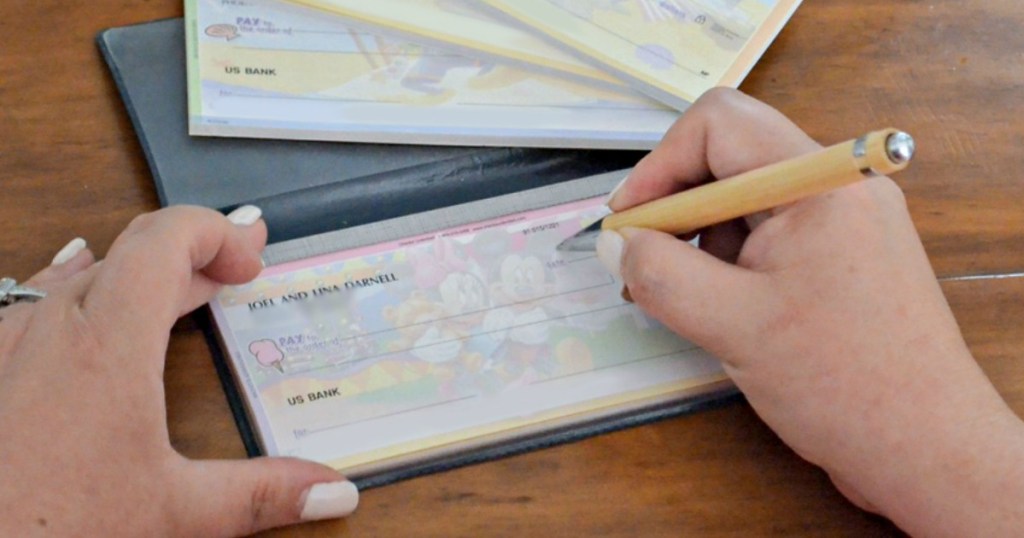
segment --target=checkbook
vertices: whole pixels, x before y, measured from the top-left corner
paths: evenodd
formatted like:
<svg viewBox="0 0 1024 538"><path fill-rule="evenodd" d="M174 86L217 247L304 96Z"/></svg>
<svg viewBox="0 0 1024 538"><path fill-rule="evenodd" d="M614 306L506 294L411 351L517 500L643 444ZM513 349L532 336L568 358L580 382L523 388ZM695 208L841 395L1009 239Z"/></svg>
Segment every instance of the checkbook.
<svg viewBox="0 0 1024 538"><path fill-rule="evenodd" d="M625 175L625 170L272 245L264 253L265 270L250 284L226 287L210 304L218 338L261 454L299 457L331 465L366 487L565 442L686 412L736 394L717 359L664 327L621 296L622 282L610 275L592 253L555 251L558 243L607 213L605 194Z"/></svg>

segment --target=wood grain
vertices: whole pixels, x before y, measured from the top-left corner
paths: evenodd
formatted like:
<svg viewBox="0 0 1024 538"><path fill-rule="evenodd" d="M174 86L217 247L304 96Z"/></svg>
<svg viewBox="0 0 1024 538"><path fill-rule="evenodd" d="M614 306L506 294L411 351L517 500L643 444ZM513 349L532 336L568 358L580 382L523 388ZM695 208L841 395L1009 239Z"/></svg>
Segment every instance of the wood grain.
<svg viewBox="0 0 1024 538"><path fill-rule="evenodd" d="M827 0L807 0L741 88L780 109L825 145L883 125L895 125L914 134L920 146L914 166L897 176L937 273L944 276L1023 272L1024 264L1024 123L1014 118L1024 107L1024 13L1017 0ZM353 536L603 535L614 536L745 535L866 536L899 534L886 522L854 509L835 492L824 474L792 455L743 403L712 411L366 492L359 513L346 522L313 525L270 535ZM45 265L68 240L80 234L101 254L133 216L158 206L140 147L92 39L104 28L182 15L180 0L95 0L87 3L38 0L3 10L0 63L0 274L23 279ZM187 320L173 331L166 374L171 440L185 455L207 458L243 457L243 450L199 331ZM948 283L944 286L972 351L1017 412L1024 413L1024 335L1024 280L1005 279Z"/></svg>

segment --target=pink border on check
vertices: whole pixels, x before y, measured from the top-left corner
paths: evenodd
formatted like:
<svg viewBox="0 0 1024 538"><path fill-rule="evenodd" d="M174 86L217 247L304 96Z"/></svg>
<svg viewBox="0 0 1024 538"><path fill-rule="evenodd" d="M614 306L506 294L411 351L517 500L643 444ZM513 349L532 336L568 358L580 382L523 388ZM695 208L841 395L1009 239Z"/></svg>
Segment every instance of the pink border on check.
<svg viewBox="0 0 1024 538"><path fill-rule="evenodd" d="M458 226L432 233L419 235L388 242L316 256L270 267L264 270L257 278L265 278L349 259L367 256L390 251L429 241L438 236L458 237L477 233L483 229L503 225L509 225L541 219L568 212L597 206L604 201L604 197L597 197L550 207Z"/></svg>

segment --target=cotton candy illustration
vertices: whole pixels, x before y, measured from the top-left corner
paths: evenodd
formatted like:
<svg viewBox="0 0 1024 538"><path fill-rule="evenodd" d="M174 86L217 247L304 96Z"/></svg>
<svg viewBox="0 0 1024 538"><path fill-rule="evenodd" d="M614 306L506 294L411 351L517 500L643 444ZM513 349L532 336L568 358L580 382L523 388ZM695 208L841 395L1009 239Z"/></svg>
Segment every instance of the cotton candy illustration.
<svg viewBox="0 0 1024 538"><path fill-rule="evenodd" d="M249 346L249 351L256 359L261 366L268 367L273 367L283 374L283 365L284 355L273 340L265 339L252 342Z"/></svg>

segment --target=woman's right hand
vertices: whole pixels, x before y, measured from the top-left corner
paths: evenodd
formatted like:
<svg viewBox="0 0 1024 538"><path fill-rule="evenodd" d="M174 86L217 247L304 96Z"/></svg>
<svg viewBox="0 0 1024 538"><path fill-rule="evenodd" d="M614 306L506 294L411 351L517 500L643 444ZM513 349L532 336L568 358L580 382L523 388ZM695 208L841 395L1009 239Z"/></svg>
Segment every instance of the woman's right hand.
<svg viewBox="0 0 1024 538"><path fill-rule="evenodd" d="M702 250L661 232L633 229L603 233L598 253L612 271L620 273L636 304L674 330L716 355L758 414L801 456L825 469L842 492L861 507L880 512L912 534L990 535L1024 529L1024 429L972 358L938 284L908 212L901 190L887 177L877 177L760 215L702 231ZM608 202L612 210L620 210L685 189L813 151L821 147L778 112L738 91L720 89L707 93L685 113L657 148L644 159Z"/></svg>

